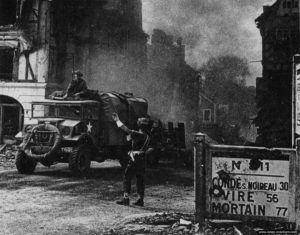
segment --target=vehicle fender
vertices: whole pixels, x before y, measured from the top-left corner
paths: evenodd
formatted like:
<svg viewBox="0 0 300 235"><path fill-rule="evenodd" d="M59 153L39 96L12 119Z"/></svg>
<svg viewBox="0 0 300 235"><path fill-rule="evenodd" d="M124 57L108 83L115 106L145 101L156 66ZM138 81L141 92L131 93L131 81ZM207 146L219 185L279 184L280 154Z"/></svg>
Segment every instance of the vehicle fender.
<svg viewBox="0 0 300 235"><path fill-rule="evenodd" d="M92 138L89 134L83 134L79 136L78 141L78 145L88 145L89 147L89 152L91 156L91 158L96 158L100 157L97 155L99 155L99 151L95 144L94 143L93 139Z"/></svg>
<svg viewBox="0 0 300 235"><path fill-rule="evenodd" d="M80 135L78 139L79 144L81 144L94 145L94 142L91 136L90 135L85 133L85 134Z"/></svg>

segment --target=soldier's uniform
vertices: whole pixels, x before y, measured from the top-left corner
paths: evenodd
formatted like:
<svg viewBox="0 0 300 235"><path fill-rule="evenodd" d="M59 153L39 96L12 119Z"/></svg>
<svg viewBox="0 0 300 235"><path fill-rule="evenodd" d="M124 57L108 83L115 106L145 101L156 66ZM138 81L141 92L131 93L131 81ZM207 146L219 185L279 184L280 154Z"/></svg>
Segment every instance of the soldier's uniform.
<svg viewBox="0 0 300 235"><path fill-rule="evenodd" d="M132 130L130 134L132 145L131 151L129 152L130 158L129 157L129 162L125 170L124 179L123 184L124 192L130 194L131 190L131 181L134 176L136 176L136 182L137 192L142 199L144 197L145 183L144 185L145 163L145 151L149 142L149 137L146 133L142 133L137 131Z"/></svg>
<svg viewBox="0 0 300 235"><path fill-rule="evenodd" d="M67 97L71 97L75 95L78 95L80 97L84 96L87 93L88 89L85 80L81 78L83 75L80 71L76 71L73 73L78 75L78 76L77 80L73 79L72 80L68 87L66 91Z"/></svg>
<svg viewBox="0 0 300 235"><path fill-rule="evenodd" d="M87 85L84 79L80 78L84 75L78 70L75 71L71 73L74 75L77 75L77 78L73 78L68 87L66 91L54 91L49 97L49 98L54 99L59 99L57 98L64 99L69 97L76 98L87 98L88 94L88 90Z"/></svg>
<svg viewBox="0 0 300 235"><path fill-rule="evenodd" d="M129 139L131 142L131 151L128 152L129 157L129 161L127 167L126 167L124 176L123 183L124 196L122 200L117 202L118 204L125 205L129 205L129 195L131 192L131 181L134 176L136 177L136 182L137 192L139 196L138 201L133 204L140 206L144 206L144 200L143 202L145 187L144 181L145 167L145 152L147 148L150 141L150 137L148 135L145 131L145 126L149 125L149 120L146 118L140 118L138 121L138 126L140 127L139 131L131 130L126 127L121 121L117 121L118 128L119 127L129 134Z"/></svg>

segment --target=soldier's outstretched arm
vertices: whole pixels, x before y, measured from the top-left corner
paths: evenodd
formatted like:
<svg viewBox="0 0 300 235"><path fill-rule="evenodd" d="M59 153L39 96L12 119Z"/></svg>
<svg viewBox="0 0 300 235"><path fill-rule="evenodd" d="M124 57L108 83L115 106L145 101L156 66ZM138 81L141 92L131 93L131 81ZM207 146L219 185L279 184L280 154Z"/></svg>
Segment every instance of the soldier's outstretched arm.
<svg viewBox="0 0 300 235"><path fill-rule="evenodd" d="M130 129L121 122L117 113L113 113L112 115L112 119L116 122L117 126L125 132L129 134L132 133L132 130Z"/></svg>

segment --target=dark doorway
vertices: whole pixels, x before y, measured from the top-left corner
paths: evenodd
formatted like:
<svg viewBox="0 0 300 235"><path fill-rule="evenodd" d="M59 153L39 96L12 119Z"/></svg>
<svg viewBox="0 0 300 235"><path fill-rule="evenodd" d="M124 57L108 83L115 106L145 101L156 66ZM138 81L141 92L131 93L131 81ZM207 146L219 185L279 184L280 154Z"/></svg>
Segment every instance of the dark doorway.
<svg viewBox="0 0 300 235"><path fill-rule="evenodd" d="M14 24L16 21L16 12L17 0L1 0L0 3L0 25L5 25Z"/></svg>
<svg viewBox="0 0 300 235"><path fill-rule="evenodd" d="M11 81L13 77L14 54L14 50L12 49L0 49L0 80Z"/></svg>
<svg viewBox="0 0 300 235"><path fill-rule="evenodd" d="M22 129L23 123L23 109L22 107L17 101L12 98L5 96L0 96L0 143L9 143L7 144L13 143L15 139L15 135Z"/></svg>

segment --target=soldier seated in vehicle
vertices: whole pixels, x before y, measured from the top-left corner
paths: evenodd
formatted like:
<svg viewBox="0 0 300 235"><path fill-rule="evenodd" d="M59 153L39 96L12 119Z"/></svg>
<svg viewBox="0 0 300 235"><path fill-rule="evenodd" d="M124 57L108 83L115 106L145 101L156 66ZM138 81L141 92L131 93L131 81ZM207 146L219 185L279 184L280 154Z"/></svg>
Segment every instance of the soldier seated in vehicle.
<svg viewBox="0 0 300 235"><path fill-rule="evenodd" d="M72 72L73 77L66 91L54 91L49 97L49 98L54 99L68 99L66 98L75 99L84 99L88 98L89 94L87 86L86 81L82 78L83 76L82 72L78 70Z"/></svg>
<svg viewBox="0 0 300 235"><path fill-rule="evenodd" d="M77 70L73 72L73 78L66 91L66 94L62 97L65 98L69 97L73 97L76 99L85 98L88 90L87 87L85 80L82 78L83 76L82 72L78 70Z"/></svg>

